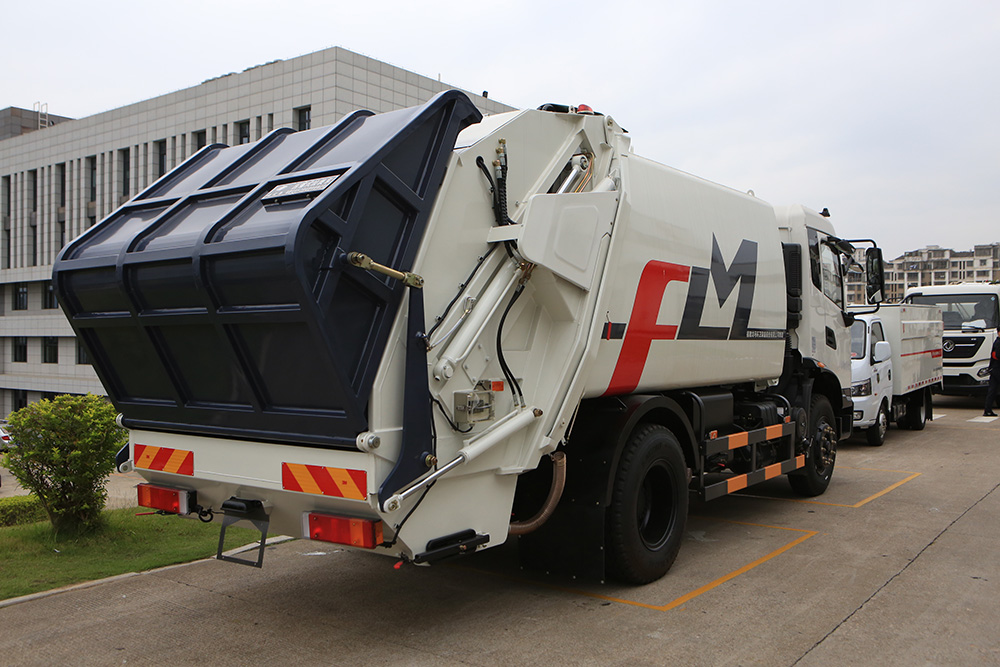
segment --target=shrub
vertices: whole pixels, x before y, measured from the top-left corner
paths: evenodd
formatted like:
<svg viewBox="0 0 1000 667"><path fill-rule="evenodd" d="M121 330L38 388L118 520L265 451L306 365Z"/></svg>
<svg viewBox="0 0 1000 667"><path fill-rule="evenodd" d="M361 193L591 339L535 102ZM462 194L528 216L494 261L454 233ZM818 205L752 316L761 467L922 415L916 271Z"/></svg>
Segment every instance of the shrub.
<svg viewBox="0 0 1000 667"><path fill-rule="evenodd" d="M24 488L35 494L57 533L62 531L81 532L98 526L107 496L105 485L106 477L114 470L114 454L127 442L127 433L115 424L116 411L110 403L98 396L89 394L82 396L60 395L53 399L35 402L8 416L8 430L15 445L8 453L8 468Z"/></svg>
<svg viewBox="0 0 1000 667"><path fill-rule="evenodd" d="M44 521L47 517L44 509L35 495L23 495L4 498L0 498L0 527L19 525Z"/></svg>

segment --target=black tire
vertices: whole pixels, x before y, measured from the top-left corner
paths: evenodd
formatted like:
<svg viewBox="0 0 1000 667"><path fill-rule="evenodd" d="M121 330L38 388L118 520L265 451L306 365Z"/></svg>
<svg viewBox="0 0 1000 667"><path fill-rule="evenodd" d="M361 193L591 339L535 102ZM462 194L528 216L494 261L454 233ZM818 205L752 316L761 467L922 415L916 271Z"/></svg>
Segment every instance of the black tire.
<svg viewBox="0 0 1000 667"><path fill-rule="evenodd" d="M812 400L808 421L808 436L809 440L804 468L800 469L788 474L788 480L794 492L800 495L810 497L821 495L827 489L834 470L838 437L834 413L828 399L822 395L815 395Z"/></svg>
<svg viewBox="0 0 1000 667"><path fill-rule="evenodd" d="M640 425L630 437L621 455L615 476L611 502L607 515L607 571L610 577L632 584L645 584L662 577L671 567L681 546L688 509L687 467L679 443L671 432L660 424Z"/></svg>
<svg viewBox="0 0 1000 667"><path fill-rule="evenodd" d="M871 427L865 430L867 441L870 446L882 446L885 441L886 433L889 427L889 417L886 405L884 402L879 406L875 424Z"/></svg>
<svg viewBox="0 0 1000 667"><path fill-rule="evenodd" d="M905 429L918 431L923 430L926 424L928 411L927 407L930 399L927 390L919 390L907 398L906 414L904 416L901 425Z"/></svg>

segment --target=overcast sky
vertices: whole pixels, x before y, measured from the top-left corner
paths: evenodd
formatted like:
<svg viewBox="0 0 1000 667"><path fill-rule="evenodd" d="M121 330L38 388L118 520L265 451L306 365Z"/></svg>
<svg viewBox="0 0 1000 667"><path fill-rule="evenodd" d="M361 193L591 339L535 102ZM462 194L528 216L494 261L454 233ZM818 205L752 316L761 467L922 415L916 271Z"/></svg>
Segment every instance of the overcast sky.
<svg viewBox="0 0 1000 667"><path fill-rule="evenodd" d="M341 46L472 91L488 90L491 98L522 108L548 102L585 103L616 118L630 132L637 153L778 204L800 203L818 210L828 206L838 231L845 237L874 237L890 257L929 244L960 249L1000 241L1000 7L997 0L820 2L790 1L546 2L542 1L456 2L218 1L47 1L43 9L25 1L5 7L0 24L0 108L46 102L50 113L78 118L180 89L258 64Z"/></svg>

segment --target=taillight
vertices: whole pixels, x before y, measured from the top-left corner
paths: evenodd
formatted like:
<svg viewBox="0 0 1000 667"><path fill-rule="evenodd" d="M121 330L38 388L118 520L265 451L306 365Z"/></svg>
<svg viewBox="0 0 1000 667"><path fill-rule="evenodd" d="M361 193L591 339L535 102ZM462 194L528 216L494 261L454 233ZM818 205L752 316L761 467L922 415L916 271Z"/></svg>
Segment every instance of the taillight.
<svg viewBox="0 0 1000 667"><path fill-rule="evenodd" d="M138 504L143 507L155 509L170 513L185 515L189 513L189 508L193 501L194 491L180 490L143 483L137 485Z"/></svg>
<svg viewBox="0 0 1000 667"><path fill-rule="evenodd" d="M371 549L383 542L382 521L345 517L316 513L308 513L307 519L308 538L315 540Z"/></svg>

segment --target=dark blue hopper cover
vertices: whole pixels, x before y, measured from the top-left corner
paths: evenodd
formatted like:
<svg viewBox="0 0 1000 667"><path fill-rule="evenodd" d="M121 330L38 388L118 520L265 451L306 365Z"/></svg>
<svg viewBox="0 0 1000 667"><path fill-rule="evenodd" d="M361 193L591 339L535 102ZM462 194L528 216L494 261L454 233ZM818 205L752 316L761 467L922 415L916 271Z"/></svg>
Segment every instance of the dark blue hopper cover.
<svg viewBox="0 0 1000 667"><path fill-rule="evenodd" d="M361 251L383 265L410 271L458 132L483 117L464 94L448 90L421 106L376 115L363 110L353 113L334 126L299 132L280 128L256 143L234 147L207 146L62 250L53 270L59 301L110 396L129 427L333 447L353 447L357 433L368 429L367 402L392 322L407 289L397 281L347 265L346 252Z"/></svg>

